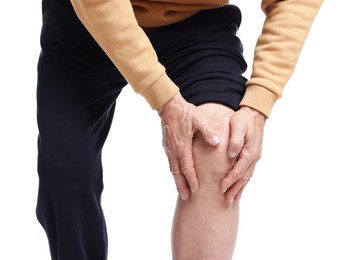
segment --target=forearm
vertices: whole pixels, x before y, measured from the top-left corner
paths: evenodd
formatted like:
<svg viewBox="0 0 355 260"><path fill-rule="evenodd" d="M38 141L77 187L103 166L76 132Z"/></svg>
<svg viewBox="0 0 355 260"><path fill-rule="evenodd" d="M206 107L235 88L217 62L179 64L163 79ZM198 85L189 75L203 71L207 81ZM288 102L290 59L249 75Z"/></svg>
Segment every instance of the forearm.
<svg viewBox="0 0 355 260"><path fill-rule="evenodd" d="M154 110L164 104L174 96L178 92L178 88L168 77L165 72L165 68L158 62L157 56L148 38L144 32L139 26L135 18L132 6L129 0L71 0L73 6L80 20L122 74L131 85L135 91L145 97Z"/></svg>
<svg viewBox="0 0 355 260"><path fill-rule="evenodd" d="M295 68L300 53L313 21L323 1L324 0L264 0L262 3L262 8L266 15L266 19L255 49L252 74L250 79L247 83L247 91L241 103L242 106L248 106L254 108L268 117L276 100L281 97L285 85L291 76Z"/></svg>

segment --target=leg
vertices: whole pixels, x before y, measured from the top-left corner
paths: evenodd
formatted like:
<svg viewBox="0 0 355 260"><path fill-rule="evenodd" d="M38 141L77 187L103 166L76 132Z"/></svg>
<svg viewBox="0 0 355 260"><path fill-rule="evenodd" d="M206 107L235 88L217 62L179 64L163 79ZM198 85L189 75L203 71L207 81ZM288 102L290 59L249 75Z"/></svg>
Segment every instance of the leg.
<svg viewBox="0 0 355 260"><path fill-rule="evenodd" d="M228 157L227 148L230 135L229 130L229 120L234 111L231 109L219 104L208 103L198 107L203 110L210 121L218 131L222 141L218 147L214 148L205 143L201 135L197 133L193 143L193 150L195 166L200 187L197 193L193 194L189 200L185 201L178 199L173 224L172 236L173 260L230 260L232 257L236 240L238 224L238 203L228 204L219 189L221 181L231 168L235 162Z"/></svg>
<svg viewBox="0 0 355 260"><path fill-rule="evenodd" d="M172 251L174 260L228 260L232 258L237 233L238 219L238 203L228 204L219 189L220 182L233 166L235 161L228 158L227 147L230 136L229 129L229 120L234 110L238 109L241 100L245 92L246 79L242 76L246 68L246 63L243 57L243 49L242 44L236 34L241 22L241 15L239 7L228 5L220 8L202 11L185 20L152 32L148 35L159 56L160 60L167 70L168 75L179 87L181 93L186 100L204 110L209 120L219 131L219 136L223 141L217 148L213 148L206 144L201 135L197 133L194 140L193 147L195 168L197 172L200 187L197 193L192 195L188 201L182 201L178 198L172 231Z"/></svg>
<svg viewBox="0 0 355 260"><path fill-rule="evenodd" d="M102 178L101 151L110 127L114 111L115 101L120 91L117 84L113 84L108 81L71 71L59 70L53 67L51 63L45 63L42 56L39 63L38 86L37 92L39 137L38 148L38 165L39 183L38 202L36 211L38 219L47 233L51 254L53 260L106 260L107 243L105 222L100 203L100 198L103 187Z"/></svg>

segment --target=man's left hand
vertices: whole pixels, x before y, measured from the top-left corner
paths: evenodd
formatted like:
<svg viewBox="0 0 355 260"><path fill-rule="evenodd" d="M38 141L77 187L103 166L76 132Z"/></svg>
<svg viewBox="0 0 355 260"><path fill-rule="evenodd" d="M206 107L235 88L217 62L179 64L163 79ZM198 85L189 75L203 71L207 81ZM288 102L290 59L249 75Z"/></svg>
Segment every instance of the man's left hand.
<svg viewBox="0 0 355 260"><path fill-rule="evenodd" d="M256 164L261 157L263 133L263 129L265 124L266 118L263 114L249 107L241 107L231 118L230 122L231 132L231 136L229 146L229 156L232 158L237 158L236 163L232 169L222 181L221 184L221 191L226 194L226 198L230 203L234 201L239 201L241 197L242 192L252 175Z"/></svg>

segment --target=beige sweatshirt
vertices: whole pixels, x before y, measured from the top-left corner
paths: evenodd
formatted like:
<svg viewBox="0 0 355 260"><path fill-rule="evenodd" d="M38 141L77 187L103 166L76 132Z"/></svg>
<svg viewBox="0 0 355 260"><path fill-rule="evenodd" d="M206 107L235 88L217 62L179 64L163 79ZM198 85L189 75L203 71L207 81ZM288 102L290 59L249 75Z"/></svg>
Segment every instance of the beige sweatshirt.
<svg viewBox="0 0 355 260"><path fill-rule="evenodd" d="M179 90L167 75L164 68L159 62L156 54L147 36L142 28L152 28L170 24L183 20L199 11L218 7L228 4L228 0L162 0L158 1L150 0L71 0L78 17L136 92L142 95L149 103L153 109L159 108L176 95ZM277 99L282 95L283 88L294 70L298 58L314 18L324 0L262 0L261 6L266 16L262 32L259 38L255 49L252 74L250 79L247 83L247 89L241 105L252 107L269 117L272 108Z"/></svg>

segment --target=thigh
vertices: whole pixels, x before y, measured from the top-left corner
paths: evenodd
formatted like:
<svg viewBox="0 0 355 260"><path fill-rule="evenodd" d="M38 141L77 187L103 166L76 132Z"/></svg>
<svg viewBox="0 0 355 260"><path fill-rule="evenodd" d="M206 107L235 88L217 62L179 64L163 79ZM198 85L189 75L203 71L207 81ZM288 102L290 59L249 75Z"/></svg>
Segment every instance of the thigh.
<svg viewBox="0 0 355 260"><path fill-rule="evenodd" d="M180 89L182 96L189 102L196 105L200 105L209 102L219 103L235 110L239 109L239 104L245 92L245 86L246 80L243 76L247 66L243 56L243 46L236 34L240 23L240 10L235 6L229 5L221 8L203 11L181 22L148 34L158 54L160 62L164 65L169 76Z"/></svg>
<svg viewBox="0 0 355 260"><path fill-rule="evenodd" d="M55 62L42 55L39 60L38 67L37 96L38 119L40 123L64 124L65 122L77 120L81 122L88 116L85 113L95 116L99 111L103 112L114 102L126 83L124 80L116 80L103 77L96 73L96 75L89 71L82 70L82 68L74 66L68 62Z"/></svg>
<svg viewBox="0 0 355 260"><path fill-rule="evenodd" d="M38 69L37 102L37 118L39 131L38 154L38 170L41 177L79 181L97 177L101 170L100 154L112 121L116 99L125 83L103 78L64 66L58 67L55 63L47 61L42 55L39 62Z"/></svg>

